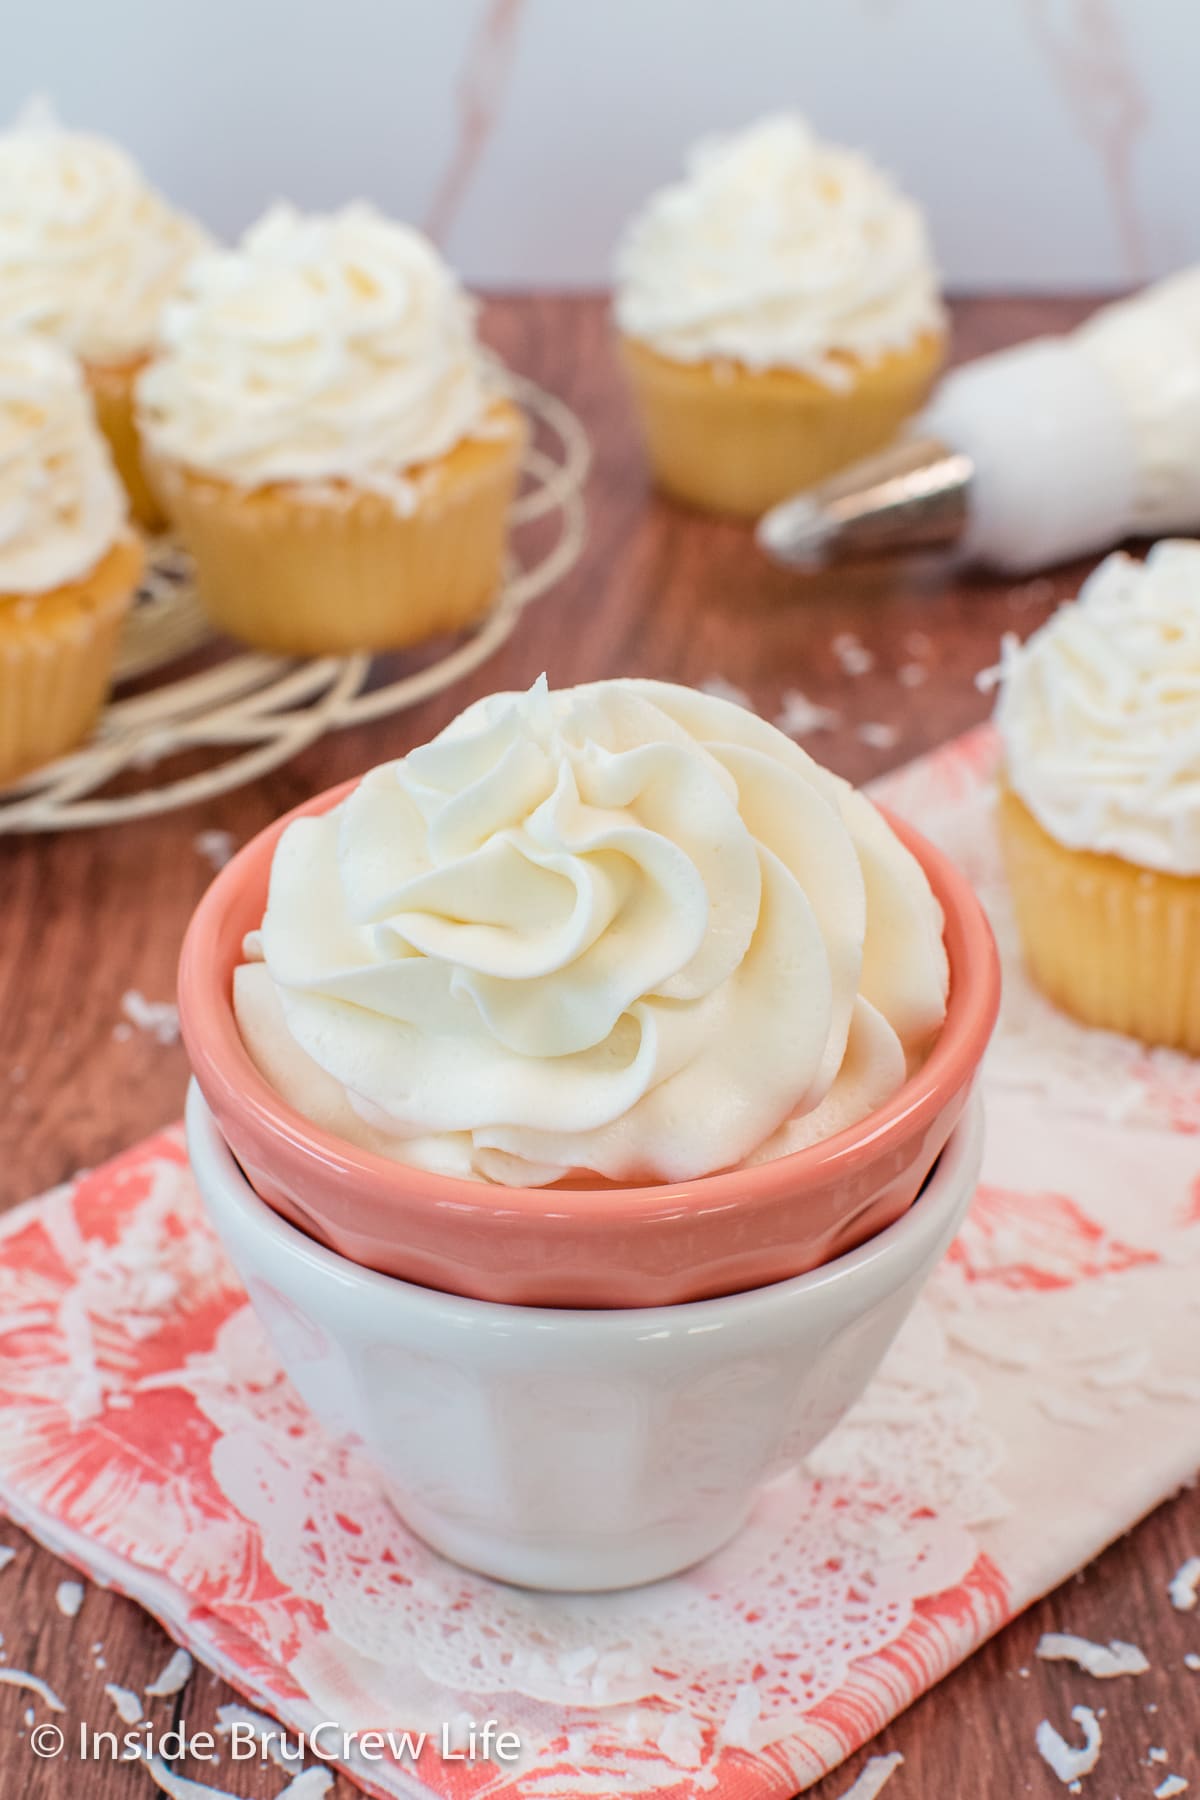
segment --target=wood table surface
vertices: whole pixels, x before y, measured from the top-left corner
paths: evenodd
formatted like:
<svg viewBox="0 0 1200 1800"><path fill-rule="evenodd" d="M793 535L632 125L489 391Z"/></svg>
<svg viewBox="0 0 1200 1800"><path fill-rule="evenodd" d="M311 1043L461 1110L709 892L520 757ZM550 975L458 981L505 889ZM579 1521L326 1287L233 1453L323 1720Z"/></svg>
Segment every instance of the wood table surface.
<svg viewBox="0 0 1200 1800"><path fill-rule="evenodd" d="M187 1075L184 1053L140 1031L114 1033L126 989L169 1000L182 930L213 870L195 845L201 831L224 830L240 842L306 796L431 737L469 700L491 689L525 687L544 669L554 685L625 673L697 683L718 676L740 687L769 719L792 687L837 710L843 723L811 743L824 761L859 783L978 722L989 707L973 677L994 660L1002 632L1032 630L1079 581L1083 565L1024 582L968 577L937 558L800 582L764 563L744 528L691 514L653 496L614 359L604 305L596 298L502 297L485 306L485 333L510 364L564 397L583 419L594 442L586 551L568 579L531 609L497 658L459 687L410 713L326 739L253 786L164 818L93 832L0 840L0 1204L8 1206L112 1155L180 1113ZM887 1786L887 1800L1000 1800L1065 1792L1033 1747L1043 1716L1070 1733L1070 1707L1082 1700L1105 1709L1103 1758L1084 1788L1091 1800L1150 1795L1169 1768L1200 1786L1200 1678L1182 1660L1200 1648L1200 1615L1172 1611L1165 1585L1186 1556L1200 1552L1200 1501L1191 1491L1165 1505L1072 1582L1029 1611L813 1793L823 1800L842 1794L869 1754L898 1749L906 1761ZM35 1670L63 1694L72 1727L113 1728L107 1681L141 1688L167 1660L165 1634L134 1605L91 1586L77 1620L58 1613L54 1589L70 1570L1 1521L0 1540L18 1552L0 1578L0 1627L7 1666ZM36 1760L28 1745L26 1694L5 1686L0 1689L0 1797L52 1800L79 1794L114 1800L151 1792L146 1772L133 1766ZM966 357L1040 331L1067 328L1087 312L1087 302L983 299L955 308L955 354ZM1067 1666L1038 1663L1033 1648L1047 1628L1137 1642L1153 1664L1143 1677L1100 1683ZM194 1732L212 1726L217 1704L234 1696L200 1669L175 1701L155 1703L160 1724L171 1711ZM248 1796L276 1796L285 1781L275 1768L225 1763L183 1771ZM870 673L846 674L832 646L841 632L855 632L876 656ZM927 671L922 685L904 686L897 670L916 661ZM1147 1761L1150 1746L1166 1747L1168 1763ZM340 1800L355 1791L339 1777Z"/></svg>

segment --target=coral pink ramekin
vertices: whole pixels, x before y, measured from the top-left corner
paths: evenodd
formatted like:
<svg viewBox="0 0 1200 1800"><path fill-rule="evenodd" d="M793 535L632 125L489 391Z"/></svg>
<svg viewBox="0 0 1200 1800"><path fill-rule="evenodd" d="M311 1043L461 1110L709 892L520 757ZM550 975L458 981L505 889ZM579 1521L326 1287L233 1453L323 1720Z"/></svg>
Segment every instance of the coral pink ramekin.
<svg viewBox="0 0 1200 1800"><path fill-rule="evenodd" d="M178 972L181 1026L196 1079L218 1125L256 1193L288 1221L350 1261L428 1288L501 1303L568 1308L660 1306L734 1293L793 1278L840 1256L890 1225L913 1202L962 1112L997 1016L999 962L986 916L962 873L910 826L888 815L892 828L921 863L944 912L950 979L947 1020L924 1066L877 1113L815 1146L755 1167L660 1186L527 1190L439 1176L373 1155L320 1129L287 1104L262 1077L243 1045L232 1008L232 981L246 933L261 923L275 843L291 818L328 810L353 789L353 780L314 798L252 839L215 878L192 917Z"/></svg>

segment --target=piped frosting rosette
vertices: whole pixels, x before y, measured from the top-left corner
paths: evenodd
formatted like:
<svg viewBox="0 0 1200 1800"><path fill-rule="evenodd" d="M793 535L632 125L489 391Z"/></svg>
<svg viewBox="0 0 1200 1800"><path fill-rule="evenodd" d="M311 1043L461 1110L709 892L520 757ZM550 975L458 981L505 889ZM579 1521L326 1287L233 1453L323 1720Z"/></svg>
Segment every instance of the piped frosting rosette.
<svg viewBox="0 0 1200 1800"><path fill-rule="evenodd" d="M373 771L330 813L293 821L276 847L266 913L235 981L237 1020L265 1078L311 1120L364 1147L442 1173L523 1186L563 1181L666 1182L779 1156L860 1120L892 1095L923 1056L944 1017L948 977L940 909L920 868L870 803L766 723L732 704L659 682L606 682L551 694L542 680L527 695L496 695L470 708L432 743Z"/></svg>
<svg viewBox="0 0 1200 1800"><path fill-rule="evenodd" d="M1068 848L1115 855L1142 867L1182 875L1200 875L1200 542L1165 539L1154 546L1143 564L1121 552L1109 556L1083 585L1077 601L1064 605L1023 646L1014 637L1005 641L997 719L1004 745L1007 782L1046 831Z"/></svg>
<svg viewBox="0 0 1200 1800"><path fill-rule="evenodd" d="M753 369L780 367L798 369L836 388L849 385L846 355L870 362L945 328L935 267L922 214L880 170L858 152L820 142L802 118L786 114L768 118L740 132L702 140L689 154L685 178L656 192L632 221L618 250L616 311L621 330L677 361L730 359Z"/></svg>

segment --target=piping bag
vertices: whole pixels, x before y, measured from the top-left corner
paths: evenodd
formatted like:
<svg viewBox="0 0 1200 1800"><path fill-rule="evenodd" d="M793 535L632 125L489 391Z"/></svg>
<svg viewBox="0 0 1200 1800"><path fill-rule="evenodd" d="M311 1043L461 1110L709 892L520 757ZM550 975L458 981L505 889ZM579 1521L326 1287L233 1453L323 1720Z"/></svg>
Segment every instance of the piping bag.
<svg viewBox="0 0 1200 1800"><path fill-rule="evenodd" d="M899 441L769 510L757 524L757 542L776 562L810 571L835 561L919 548L954 547L971 563L1021 575L1116 544L1130 535L1200 534L1200 264L1098 312L1070 335L1040 338L977 360L951 372Z"/></svg>

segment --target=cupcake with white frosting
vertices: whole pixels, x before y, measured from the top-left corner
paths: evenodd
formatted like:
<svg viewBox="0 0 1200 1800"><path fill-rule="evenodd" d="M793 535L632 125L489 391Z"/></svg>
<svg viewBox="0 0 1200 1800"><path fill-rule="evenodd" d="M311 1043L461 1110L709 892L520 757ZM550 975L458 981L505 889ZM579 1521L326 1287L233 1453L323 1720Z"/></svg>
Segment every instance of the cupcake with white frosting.
<svg viewBox="0 0 1200 1800"><path fill-rule="evenodd" d="M925 226L918 208L860 153L819 142L802 118L782 114L736 134L703 141L688 156L685 179L655 194L631 223L618 250L615 314L657 481L675 497L713 510L751 516L886 442L926 397L944 354L945 321Z"/></svg>
<svg viewBox="0 0 1200 1800"><path fill-rule="evenodd" d="M1030 972L1048 996L1086 1023L1200 1055L1200 541L1164 540L1141 563L1120 552L1107 558L1070 602L1024 644L1005 641L997 719L1005 755L1000 820L1008 872Z"/></svg>
<svg viewBox="0 0 1200 1800"><path fill-rule="evenodd" d="M550 693L542 680L527 695L497 694L470 707L433 742L371 772L333 810L290 822L274 851L266 913L235 976L234 1001L243 1041L266 1080L300 1112L341 1139L432 1172L520 1187L583 1179L628 1185L678 1180L775 1159L830 1137L884 1105L924 1061L946 1018L948 975L941 908L920 865L870 802L768 724L729 702L654 681L611 681Z"/></svg>
<svg viewBox="0 0 1200 1800"><path fill-rule="evenodd" d="M43 107L30 107L0 138L0 329L36 332L58 341L81 360L96 410L139 523L149 527L162 523L142 473L132 405L133 382L153 348L162 308L178 289L185 267L209 239L197 224L174 210L145 180L125 151L100 136L64 130Z"/></svg>
<svg viewBox="0 0 1200 1800"><path fill-rule="evenodd" d="M85 735L104 701L120 631L141 571L141 550L127 523L127 500L105 440L97 427L78 363L59 345L29 334L0 334L0 783L8 781L68 750Z"/></svg>
<svg viewBox="0 0 1200 1800"><path fill-rule="evenodd" d="M161 353L138 381L138 415L157 492L194 552L203 601L217 625L265 649L304 654L396 647L468 624L488 607L500 580L507 517L523 440L523 423L476 338L473 305L428 240L357 203L329 216L306 216L283 204L270 210L232 251L216 251L192 264L183 292L164 314Z"/></svg>

